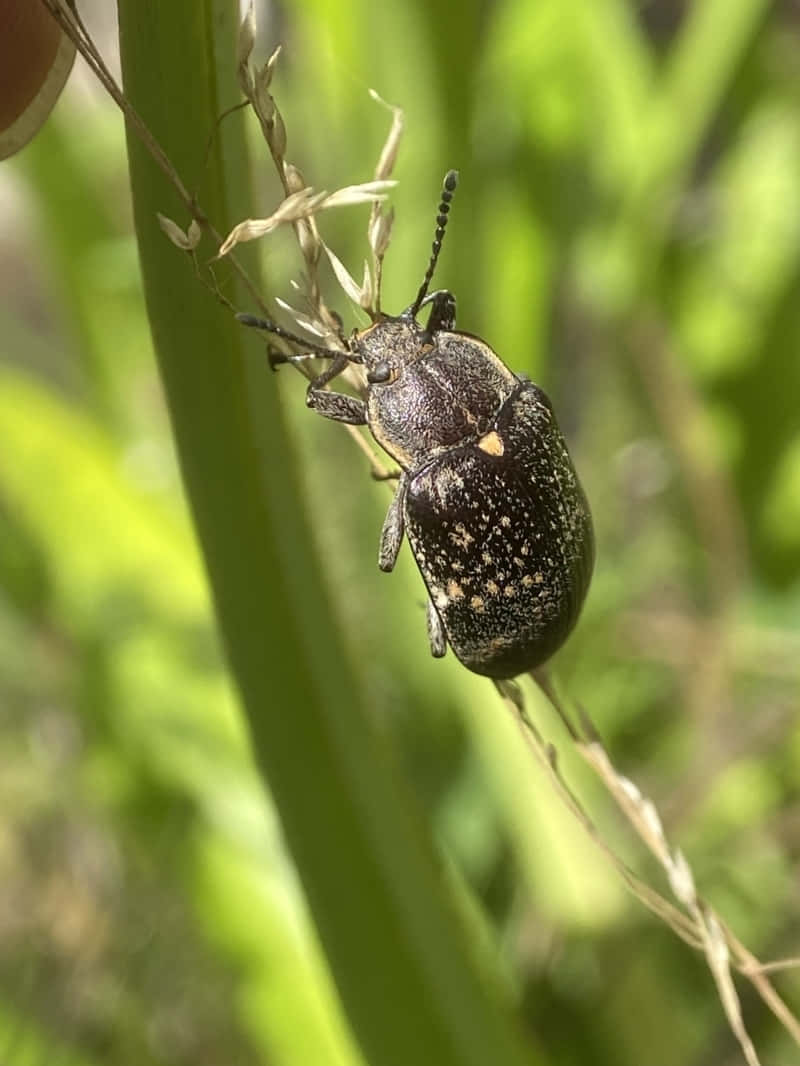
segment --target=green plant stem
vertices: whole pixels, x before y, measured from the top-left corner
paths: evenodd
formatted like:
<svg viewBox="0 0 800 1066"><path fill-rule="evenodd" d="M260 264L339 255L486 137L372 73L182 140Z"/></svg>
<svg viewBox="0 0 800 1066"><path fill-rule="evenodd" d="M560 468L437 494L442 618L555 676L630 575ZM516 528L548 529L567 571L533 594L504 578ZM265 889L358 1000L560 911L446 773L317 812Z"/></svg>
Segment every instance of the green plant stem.
<svg viewBox="0 0 800 1066"><path fill-rule="evenodd" d="M337 636L301 506L274 385L258 342L199 286L188 264L158 229L156 211L182 220L180 200L134 136L128 138L136 225L150 321L184 475L227 652L249 722L255 754L268 780L343 1002L369 1063L398 1066L529 1063L515 1029L475 967L443 877L412 803L361 703ZM120 32L125 91L188 186L198 178L208 135L217 115L235 102L234 42L236 6L226 1L120 0ZM198 191L199 204L222 232L251 212L242 116L234 115L224 124ZM236 304L248 306L234 277L222 282ZM202 243L198 253L209 259L215 250ZM253 937L258 937L258 914L253 914Z"/></svg>

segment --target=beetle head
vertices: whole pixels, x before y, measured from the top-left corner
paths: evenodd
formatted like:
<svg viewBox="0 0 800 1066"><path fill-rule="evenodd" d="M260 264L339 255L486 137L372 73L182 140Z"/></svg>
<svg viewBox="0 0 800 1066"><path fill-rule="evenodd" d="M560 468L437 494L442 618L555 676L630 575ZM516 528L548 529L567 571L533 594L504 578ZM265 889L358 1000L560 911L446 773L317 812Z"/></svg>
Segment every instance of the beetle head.
<svg viewBox="0 0 800 1066"><path fill-rule="evenodd" d="M351 343L358 360L365 366L368 384L387 384L393 382L404 368L424 355L431 347L430 334L412 317L405 311L401 316L383 316L367 329L355 335Z"/></svg>
<svg viewBox="0 0 800 1066"><path fill-rule="evenodd" d="M425 356L432 348L434 335L440 330L451 330L455 324L455 298L448 290L440 290L425 298L421 303L432 305L427 324L423 326L416 320L410 307L399 316L383 316L365 330L355 335L351 342L357 360L365 366L369 384L384 384L394 381L403 368Z"/></svg>

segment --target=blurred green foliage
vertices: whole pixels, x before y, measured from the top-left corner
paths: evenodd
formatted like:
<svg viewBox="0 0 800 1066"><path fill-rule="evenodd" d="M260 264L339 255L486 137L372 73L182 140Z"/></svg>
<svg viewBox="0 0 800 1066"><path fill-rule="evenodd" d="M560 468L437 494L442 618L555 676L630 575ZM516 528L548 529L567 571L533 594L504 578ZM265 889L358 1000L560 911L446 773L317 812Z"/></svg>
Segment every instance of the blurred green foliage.
<svg viewBox="0 0 800 1066"><path fill-rule="evenodd" d="M598 568L581 625L554 665L563 690L588 709L620 767L657 801L672 839L686 851L701 891L761 960L799 954L800 774L800 200L800 18L794 5L737 0L682 4L659 0L503 0L495 5L307 0L262 13L262 54L284 42L274 90L288 127L289 155L318 189L370 179L389 120L366 94L368 85L406 111L393 241L386 260L383 307L407 306L424 271L441 174L456 165L462 178L436 280L457 293L460 328L483 335L511 365L548 387L595 512ZM363 1062L338 1001L219 653L204 576L185 507L142 303L120 119L83 77L76 80L41 135L0 173L0 1061L7 1063L342 1064ZM740 1061L705 964L629 896L555 797L488 683L427 655L421 585L406 551L390 578L373 565L387 496L341 428L306 414L300 377L264 371L288 418L308 514L350 669L429 818L477 944L542 1062L667 1066ZM647 877L656 875L531 691L536 717L606 837ZM740 981L746 1023L765 1062L793 1062L798 1049L745 981ZM324 219L324 235L356 275L365 250L366 210L348 209ZM287 233L263 242L271 291L284 297L301 263ZM279 194L264 151L255 177L266 214ZM789 1003L800 1004L797 970L774 978ZM351 316L332 284L329 302ZM99 18L100 49L114 50Z"/></svg>

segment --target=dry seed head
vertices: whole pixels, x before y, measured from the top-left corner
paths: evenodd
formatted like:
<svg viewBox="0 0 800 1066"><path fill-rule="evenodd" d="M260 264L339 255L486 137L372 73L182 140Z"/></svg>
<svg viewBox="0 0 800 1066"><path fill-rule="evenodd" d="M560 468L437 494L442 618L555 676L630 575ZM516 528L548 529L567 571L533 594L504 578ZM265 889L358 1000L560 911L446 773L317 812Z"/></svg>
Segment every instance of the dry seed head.
<svg viewBox="0 0 800 1066"><path fill-rule="evenodd" d="M244 94L250 103L261 124L263 133L274 155L281 159L285 150L285 129L277 114L277 109L269 90L280 49L280 45L275 49L266 63L261 67L251 68L250 59L255 42L256 26L252 0L240 25L237 43L237 72L240 85ZM280 127L275 130L276 123Z"/></svg>
<svg viewBox="0 0 800 1066"><path fill-rule="evenodd" d="M394 217L394 209L391 208L387 211L376 210L371 217L368 230L368 242L375 257L378 261L384 256L389 244Z"/></svg>
<svg viewBox="0 0 800 1066"><path fill-rule="evenodd" d="M269 63L260 68L256 68L254 84L253 102L257 112L264 122L271 123L276 109L275 103L269 91L273 71Z"/></svg>
<svg viewBox="0 0 800 1066"><path fill-rule="evenodd" d="M187 230L187 235L191 250L192 249L196 248L202 236L202 231L200 226L196 219L192 219Z"/></svg>
<svg viewBox="0 0 800 1066"><path fill-rule="evenodd" d="M277 305L291 316L298 326L318 338L325 338L330 336L330 331L322 325L305 313L298 310L285 301L275 296L275 301Z"/></svg>
<svg viewBox="0 0 800 1066"><path fill-rule="evenodd" d="M641 797L641 802L639 808L639 812L648 830L656 840L663 844L663 848L667 849L667 844L661 820L657 810L652 801L645 797Z"/></svg>
<svg viewBox="0 0 800 1066"><path fill-rule="evenodd" d="M389 244L394 214L392 209L385 213L377 202L373 204L368 227L368 243L373 255L373 264L370 276L370 291L367 298L366 287L362 305L374 317L380 313L380 295L382 275L382 261ZM381 151L374 173L376 179L387 179L392 172L395 164L404 127L404 114L402 109L389 104L380 97L375 91L370 89L369 93L372 99L392 112L392 122L389 133Z"/></svg>
<svg viewBox="0 0 800 1066"><path fill-rule="evenodd" d="M240 86L244 95L250 100L252 99L254 85L252 75L248 63L254 45L256 28L255 15L252 0L251 0L240 24L237 40L236 56L237 60L237 73Z"/></svg>
<svg viewBox="0 0 800 1066"><path fill-rule="evenodd" d="M272 128L270 132L271 136L270 147L277 158L282 160L285 155L287 141L285 123L277 107L275 106L274 111Z"/></svg>
<svg viewBox="0 0 800 1066"><path fill-rule="evenodd" d="M375 90L370 89L369 94L373 100L392 112L392 124L388 135L383 147L376 166L374 175L376 179L386 179L392 173L396 160L400 141L404 128L404 113L402 109L384 101Z"/></svg>
<svg viewBox="0 0 800 1066"><path fill-rule="evenodd" d="M202 232L197 222L193 219L185 233L174 221L157 212L158 224L169 240L177 247L185 251L194 251L201 238Z"/></svg>
<svg viewBox="0 0 800 1066"><path fill-rule="evenodd" d="M260 78L264 89L267 89L271 83L277 61L283 48L279 43L273 51L260 73Z"/></svg>
<svg viewBox="0 0 800 1066"><path fill-rule="evenodd" d="M264 65L256 68L254 81L258 94L268 94L274 73L274 68L280 49L278 48Z"/></svg>
<svg viewBox="0 0 800 1066"><path fill-rule="evenodd" d="M240 66L237 70L237 75L241 91L248 100L252 101L254 89L253 80L249 68L246 66Z"/></svg>
<svg viewBox="0 0 800 1066"><path fill-rule="evenodd" d="M301 172L297 167L290 163L284 161L283 169L287 188L289 192L295 192L302 189L307 185Z"/></svg>
<svg viewBox="0 0 800 1066"><path fill-rule="evenodd" d="M251 240L265 235L284 223L308 220L311 225L314 216L320 210L385 200L385 190L395 185L395 182L376 181L345 187L331 194L324 191L316 193L310 186L302 188L286 197L273 214L263 219L247 219L237 225L226 238L219 251L219 255L224 255L236 244Z"/></svg>
<svg viewBox="0 0 800 1066"><path fill-rule="evenodd" d="M329 208L385 201L388 191L396 186L397 182L393 180L378 180L344 187L325 197L319 205L319 210L329 209Z"/></svg>
<svg viewBox="0 0 800 1066"><path fill-rule="evenodd" d="M304 258L309 267L314 266L318 263L321 251L321 242L312 220L305 219L298 223L296 229L297 237L300 248Z"/></svg>
<svg viewBox="0 0 800 1066"><path fill-rule="evenodd" d="M373 99L392 113L392 123L378 160L373 181L344 187L331 193L316 193L308 186L301 172L285 158L287 139L284 121L269 91L280 50L280 45L262 67L253 68L250 63L256 35L254 7L250 0L240 26L237 44L237 59L240 84L258 119L287 193L286 198L268 218L244 220L233 228L221 245L218 255L223 256L239 243L259 238L288 222L293 225L306 268L304 295L310 314L285 307L298 324L320 336L340 338L341 325L322 300L316 269L324 247L338 282L350 300L365 309L375 318L379 299L381 262L388 246L393 220L393 211L382 211L380 205L397 182L388 180L395 164L404 124L403 110L384 102L374 90L369 91ZM316 226L315 213L326 209L364 203L372 204L368 228L368 240L373 262L365 262L362 283L358 284L338 258L322 241ZM182 247L189 238L178 231Z"/></svg>
<svg viewBox="0 0 800 1066"><path fill-rule="evenodd" d="M272 231L282 224L312 217L328 194L324 192L316 193L310 188L304 188L286 198L271 216L263 219L247 219L235 226L224 240L217 255L224 256L237 244L256 239Z"/></svg>
<svg viewBox="0 0 800 1066"><path fill-rule="evenodd" d="M274 101L270 93L259 88L258 84L255 84L253 90L250 100L262 126L263 131L267 140L269 141L274 121L276 109Z"/></svg>
<svg viewBox="0 0 800 1066"><path fill-rule="evenodd" d="M322 246L327 255L339 284L349 299L356 304L360 304L363 290L358 284L339 259L323 241Z"/></svg>
<svg viewBox="0 0 800 1066"><path fill-rule="evenodd" d="M620 787L629 799L636 805L640 804L643 798L640 790L636 784L628 777L621 775L617 775ZM602 753L602 749L597 743L591 746Z"/></svg>
<svg viewBox="0 0 800 1066"><path fill-rule="evenodd" d="M256 24L253 0L249 0L248 4L241 21L237 38L237 44L236 55L237 63L240 67L246 65L249 60L255 42Z"/></svg>
<svg viewBox="0 0 800 1066"><path fill-rule="evenodd" d="M359 305L370 313L373 309L375 294L376 283L373 282L373 275L367 260L365 258L364 263L363 277Z"/></svg>
<svg viewBox="0 0 800 1066"><path fill-rule="evenodd" d="M706 926L708 930L711 943L717 961L723 966L727 967L730 961L730 949L722 926L715 913L709 911L706 915Z"/></svg>
<svg viewBox="0 0 800 1066"><path fill-rule="evenodd" d="M270 218L278 223L297 220L301 218L311 218L323 204L328 195L324 190L317 193L309 186L289 195L279 206Z"/></svg>
<svg viewBox="0 0 800 1066"><path fill-rule="evenodd" d="M673 857L673 861L669 866L667 871L671 889L679 901L685 905L692 905L696 898L696 890L692 871L682 852L676 848Z"/></svg>

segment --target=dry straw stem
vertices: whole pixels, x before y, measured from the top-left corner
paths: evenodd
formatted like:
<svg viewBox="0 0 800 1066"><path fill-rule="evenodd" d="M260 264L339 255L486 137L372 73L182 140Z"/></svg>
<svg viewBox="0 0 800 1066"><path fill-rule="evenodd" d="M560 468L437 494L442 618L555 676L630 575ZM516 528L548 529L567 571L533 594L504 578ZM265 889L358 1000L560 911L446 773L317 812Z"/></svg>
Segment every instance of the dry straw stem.
<svg viewBox="0 0 800 1066"><path fill-rule="evenodd" d="M237 225L224 240L218 252L219 257L226 255L236 244L262 237L287 222L291 223L310 219L319 212L330 208L374 202L384 200L388 191L397 184L393 181L376 181L345 187L329 195L326 191L316 192L311 187L305 187L286 197L272 215L262 219L247 219Z"/></svg>
<svg viewBox="0 0 800 1066"><path fill-rule="evenodd" d="M375 313L380 313L380 301L383 259L389 244L394 217L393 209L384 212L379 202L374 202L368 228L368 240L373 256L373 272L375 288ZM404 115L402 109L386 102L373 90L369 90L371 98L392 113L392 123L391 128L375 169L374 176L376 180L385 180L393 171L404 128Z"/></svg>
<svg viewBox="0 0 800 1066"><path fill-rule="evenodd" d="M748 1066L759 1066L759 1058L745 1027L731 971L732 966L750 980L763 1000L796 1042L800 1045L800 1022L780 997L768 977L769 971L784 969L797 964L798 960L789 959L763 964L748 951L709 904L698 895L691 869L682 852L669 846L657 808L633 782L615 769L597 731L586 713L578 711L580 726L576 726L545 671L532 671L532 677L561 720L576 750L601 780L636 833L664 869L670 888L681 907L669 902L659 891L642 881L604 839L598 827L561 774L556 747L546 741L527 713L521 688L513 682L498 683L497 688L504 701L514 710L529 748L544 767L558 795L636 897L669 925L679 937L705 955L730 1026L739 1043Z"/></svg>

